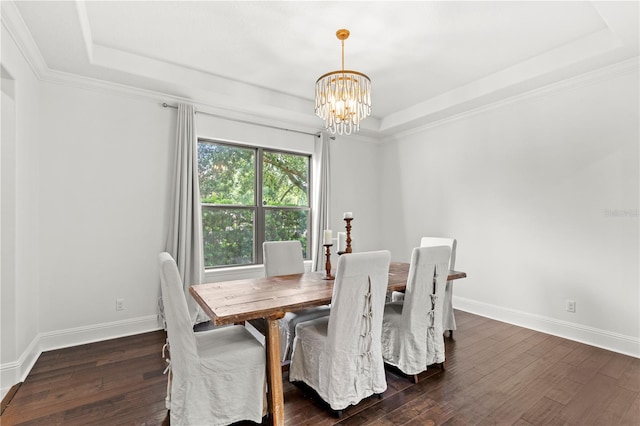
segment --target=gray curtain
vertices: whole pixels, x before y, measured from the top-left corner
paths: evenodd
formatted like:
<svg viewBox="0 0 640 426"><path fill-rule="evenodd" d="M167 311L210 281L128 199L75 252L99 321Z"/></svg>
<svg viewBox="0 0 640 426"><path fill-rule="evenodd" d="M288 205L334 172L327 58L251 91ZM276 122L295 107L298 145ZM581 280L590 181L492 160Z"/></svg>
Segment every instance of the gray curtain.
<svg viewBox="0 0 640 426"><path fill-rule="evenodd" d="M198 305L189 293L189 286L202 283L204 274L204 267L202 225L198 176L197 136L195 124L195 108L191 105L179 104L177 122L175 159L174 159L172 200L169 217L169 226L166 246L166 250L175 260L183 282L184 290L192 321L196 322L199 310Z"/></svg>
<svg viewBox="0 0 640 426"><path fill-rule="evenodd" d="M313 258L313 271L323 271L325 266L323 240L323 230L328 228L330 221L329 215L330 211L330 196L331 192L330 183L330 139L328 133L322 133L320 138L316 138L313 167L315 176L314 183L314 196L312 209L314 213L313 227L312 231L313 237L312 260ZM336 251L337 247L332 247L332 251Z"/></svg>

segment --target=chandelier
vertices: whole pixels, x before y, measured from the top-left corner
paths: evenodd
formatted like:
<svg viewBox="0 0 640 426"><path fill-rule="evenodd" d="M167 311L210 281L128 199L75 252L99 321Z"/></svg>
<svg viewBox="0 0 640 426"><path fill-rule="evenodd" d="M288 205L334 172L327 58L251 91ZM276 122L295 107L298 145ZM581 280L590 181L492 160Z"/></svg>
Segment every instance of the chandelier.
<svg viewBox="0 0 640 426"><path fill-rule="evenodd" d="M325 121L325 128L332 134L349 135L359 130L360 122L371 114L371 79L366 75L356 71L344 69L344 40L348 38L351 33L346 29L339 29L336 33L337 38L341 40L342 50L342 69L324 74L316 81L315 114Z"/></svg>

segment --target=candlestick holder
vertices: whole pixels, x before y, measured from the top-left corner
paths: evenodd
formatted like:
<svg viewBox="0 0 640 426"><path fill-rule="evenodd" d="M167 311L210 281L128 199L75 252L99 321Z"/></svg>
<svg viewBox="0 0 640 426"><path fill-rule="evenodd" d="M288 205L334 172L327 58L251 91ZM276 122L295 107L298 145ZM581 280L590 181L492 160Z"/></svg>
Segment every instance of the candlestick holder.
<svg viewBox="0 0 640 426"><path fill-rule="evenodd" d="M326 261L325 265L326 273L323 279L329 280L333 280L335 277L331 275L331 266L330 257L331 253L330 249L333 244L322 244L325 248Z"/></svg>
<svg viewBox="0 0 640 426"><path fill-rule="evenodd" d="M351 239L351 222L354 218L344 218L344 219L346 223L346 248L344 252L345 253L352 253L352 249L351 244L352 240Z"/></svg>

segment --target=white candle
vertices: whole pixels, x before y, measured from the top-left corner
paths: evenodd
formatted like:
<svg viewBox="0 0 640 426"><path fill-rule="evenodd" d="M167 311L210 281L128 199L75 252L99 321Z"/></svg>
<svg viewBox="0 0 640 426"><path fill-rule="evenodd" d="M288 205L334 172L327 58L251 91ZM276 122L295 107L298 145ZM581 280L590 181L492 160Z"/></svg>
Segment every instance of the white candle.
<svg viewBox="0 0 640 426"><path fill-rule="evenodd" d="M332 244L332 231L330 230L324 230L324 236L323 243L326 244Z"/></svg>
<svg viewBox="0 0 640 426"><path fill-rule="evenodd" d="M340 252L344 252L346 249L346 232L338 232L338 246L337 251Z"/></svg>
<svg viewBox="0 0 640 426"><path fill-rule="evenodd" d="M345 219L349 218L353 218L353 216L352 212L344 212L343 214L343 218Z"/></svg>

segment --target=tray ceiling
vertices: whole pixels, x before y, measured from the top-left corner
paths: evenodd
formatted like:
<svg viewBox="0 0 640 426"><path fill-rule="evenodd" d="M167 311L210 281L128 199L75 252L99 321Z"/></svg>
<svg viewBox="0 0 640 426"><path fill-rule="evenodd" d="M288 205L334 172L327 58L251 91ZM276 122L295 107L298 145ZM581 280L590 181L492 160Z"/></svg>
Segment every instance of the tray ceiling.
<svg viewBox="0 0 640 426"><path fill-rule="evenodd" d="M388 134L420 125L638 56L638 2L482 2L433 1L391 2L328 2L122 1L54 2L22 1L15 4L49 72L62 72L160 92L218 108L320 128L322 122L313 115L314 82L320 75L340 68L340 44L334 33L339 28L348 28L352 34L345 44L345 68L363 72L371 77L373 88L373 117L363 123L365 130L373 134Z"/></svg>

